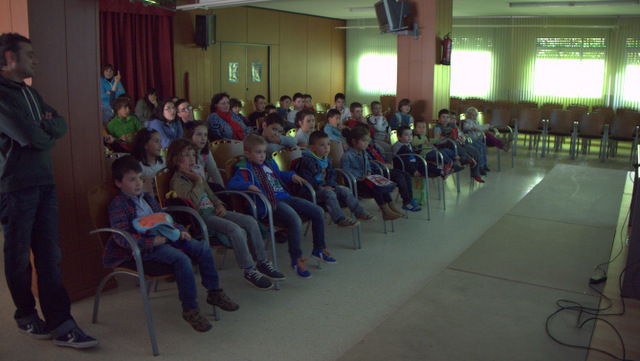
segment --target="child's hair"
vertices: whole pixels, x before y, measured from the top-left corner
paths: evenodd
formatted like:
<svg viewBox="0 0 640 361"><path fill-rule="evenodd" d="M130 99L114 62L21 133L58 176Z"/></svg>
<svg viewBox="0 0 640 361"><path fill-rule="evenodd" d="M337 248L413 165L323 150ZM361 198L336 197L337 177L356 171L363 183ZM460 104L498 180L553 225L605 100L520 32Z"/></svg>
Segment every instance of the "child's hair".
<svg viewBox="0 0 640 361"><path fill-rule="evenodd" d="M281 115L277 112L273 113L271 113L267 115L265 120L263 124L263 128L267 128L266 127L276 123L284 127L284 120Z"/></svg>
<svg viewBox="0 0 640 361"><path fill-rule="evenodd" d="M332 118L336 116L340 117L341 115L340 111L339 111L336 109L329 109L327 112L327 119L328 119Z"/></svg>
<svg viewBox="0 0 640 361"><path fill-rule="evenodd" d="M280 102L282 102L288 99L289 100L291 100L291 97L287 95L284 95L280 97Z"/></svg>
<svg viewBox="0 0 640 361"><path fill-rule="evenodd" d="M406 125L400 125L402 126L398 127L397 132L398 138L399 138L403 135L405 131L409 130L412 134L412 131L410 127Z"/></svg>
<svg viewBox="0 0 640 361"><path fill-rule="evenodd" d="M8 51L14 52L18 56L19 51L21 42L31 44L31 41L27 38L17 33L5 33L0 36L0 67L8 66L5 54ZM105 69L104 68L100 75L101 77L103 74Z"/></svg>
<svg viewBox="0 0 640 361"><path fill-rule="evenodd" d="M457 116L457 113L453 111L450 111L450 116L452 117Z"/></svg>
<svg viewBox="0 0 640 361"><path fill-rule="evenodd" d="M266 98L262 95L256 95L254 98L254 103L261 99L266 100Z"/></svg>
<svg viewBox="0 0 640 361"><path fill-rule="evenodd" d="M146 156L145 145L151 138L154 133L159 133L155 130L143 128L137 132L134 141L131 152L131 155L146 166L150 166L146 160ZM156 162L163 163L163 159L161 155L156 157Z"/></svg>
<svg viewBox="0 0 640 361"><path fill-rule="evenodd" d="M113 103L113 108L115 112L117 112L122 108L127 107L131 108L131 101L125 97L119 97L115 99Z"/></svg>
<svg viewBox="0 0 640 361"><path fill-rule="evenodd" d="M154 111L154 119L157 119L165 123L169 120L164 117L164 109L165 105L169 103L173 103L172 98L167 98L169 99L165 99L159 103L156 107Z"/></svg>
<svg viewBox="0 0 640 361"><path fill-rule="evenodd" d="M182 151L186 148L191 148L195 153L197 148L191 139L179 138L172 141L169 146L166 155L167 166L172 172L178 169L180 162L180 158Z"/></svg>
<svg viewBox="0 0 640 361"><path fill-rule="evenodd" d="M149 109L153 110L154 106L149 100L149 96L151 95L155 95L156 97L156 101L158 101L160 97L158 91L154 88L148 88L148 89L146 93L143 98Z"/></svg>
<svg viewBox="0 0 640 361"><path fill-rule="evenodd" d="M174 105L175 105L176 110L177 112L177 110L181 104L186 103L187 103L189 102L185 99L178 99L180 100L176 101Z"/></svg>
<svg viewBox="0 0 640 361"><path fill-rule="evenodd" d="M358 141L364 137L369 135L370 133L369 129L362 126L355 126L351 129L347 128L342 129L342 134L347 141L348 145L352 147L354 142Z"/></svg>
<svg viewBox="0 0 640 361"><path fill-rule="evenodd" d="M208 133L208 126L206 122L204 121L194 121L184 124L183 137L183 138L187 139L192 140L193 136L195 133L197 127L204 127L206 128ZM199 151L201 154L206 155L210 152L209 151L208 147L205 147Z"/></svg>
<svg viewBox="0 0 640 361"><path fill-rule="evenodd" d="M215 94L212 98L210 108L210 113L215 113L217 109L216 106L224 97L229 98L229 95L225 92Z"/></svg>
<svg viewBox="0 0 640 361"><path fill-rule="evenodd" d="M312 96L309 94L305 94L303 95L304 99L308 98L312 99Z"/></svg>
<svg viewBox="0 0 640 361"><path fill-rule="evenodd" d="M403 100L402 98L398 104L398 111L401 111L401 108L406 105L411 106L411 101L409 99L405 98Z"/></svg>
<svg viewBox="0 0 640 361"><path fill-rule="evenodd" d="M121 182L125 174L131 171L138 173L142 173L142 168L138 161L134 157L130 155L126 155L117 159L113 162L111 167L112 173L112 178L114 181L116 180Z"/></svg>
<svg viewBox="0 0 640 361"><path fill-rule="evenodd" d="M241 101L236 98L231 98L230 101L230 109L234 109L232 108L237 107L242 108L242 105Z"/></svg>
<svg viewBox="0 0 640 361"><path fill-rule="evenodd" d="M350 105L350 112L354 112L356 108L361 108L364 106L361 103L357 102L352 102Z"/></svg>
<svg viewBox="0 0 640 361"><path fill-rule="evenodd" d="M344 100L346 99L344 94L342 93L337 93L334 97L334 102L340 99Z"/></svg>
<svg viewBox="0 0 640 361"><path fill-rule="evenodd" d="M271 109L275 110L276 108L274 105L270 104L268 105L266 105L264 110L267 114Z"/></svg>
<svg viewBox="0 0 640 361"><path fill-rule="evenodd" d="M422 119L418 119L414 120L414 129L416 124L417 125L419 123L425 123L425 124L427 123L426 120Z"/></svg>
<svg viewBox="0 0 640 361"><path fill-rule="evenodd" d="M474 107L468 107L466 111L466 118L468 118L474 115L477 115L478 113L478 109Z"/></svg>
<svg viewBox="0 0 640 361"><path fill-rule="evenodd" d="M319 141L326 138L329 138L329 136L325 133L322 131L315 131L311 133L309 137L309 145L314 145Z"/></svg>
<svg viewBox="0 0 640 361"><path fill-rule="evenodd" d="M103 76L104 72L109 69L113 71L115 71L115 69L113 65L111 64L108 64L104 65L101 71L101 76ZM4 54L2 54L3 56L4 58Z"/></svg>
<svg viewBox="0 0 640 361"><path fill-rule="evenodd" d="M298 92L293 95L293 99L292 99L295 103L295 101L300 98L304 100L304 96L303 94Z"/></svg>
<svg viewBox="0 0 640 361"><path fill-rule="evenodd" d="M256 134L251 134L247 136L246 136L243 141L244 150L249 152L253 150L256 146L266 146L267 142L265 138Z"/></svg>
<svg viewBox="0 0 640 361"><path fill-rule="evenodd" d="M295 126L299 128L301 127L301 124L300 123L304 120L305 116L315 114L309 109L302 109L296 113L295 120Z"/></svg>
<svg viewBox="0 0 640 361"><path fill-rule="evenodd" d="M376 105L380 105L382 104L378 101L372 101L370 104L371 108L372 108Z"/></svg>
<svg viewBox="0 0 640 361"><path fill-rule="evenodd" d="M441 109L438 113L438 119L441 115L446 114L450 114L449 110L447 109Z"/></svg>

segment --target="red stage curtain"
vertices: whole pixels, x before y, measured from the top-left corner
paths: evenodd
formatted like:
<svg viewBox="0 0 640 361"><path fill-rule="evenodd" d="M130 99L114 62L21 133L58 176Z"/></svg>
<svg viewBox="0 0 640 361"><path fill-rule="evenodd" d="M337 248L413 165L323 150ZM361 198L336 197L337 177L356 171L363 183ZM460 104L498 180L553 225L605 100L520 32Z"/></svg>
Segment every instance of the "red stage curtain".
<svg viewBox="0 0 640 361"><path fill-rule="evenodd" d="M111 63L122 76L121 81L126 92L132 95L133 107L138 99L142 98L149 87L156 88L162 98L166 98L175 94L173 37L173 12L151 6L144 6L138 2L132 3L128 0L100 0L100 34L101 66Z"/></svg>

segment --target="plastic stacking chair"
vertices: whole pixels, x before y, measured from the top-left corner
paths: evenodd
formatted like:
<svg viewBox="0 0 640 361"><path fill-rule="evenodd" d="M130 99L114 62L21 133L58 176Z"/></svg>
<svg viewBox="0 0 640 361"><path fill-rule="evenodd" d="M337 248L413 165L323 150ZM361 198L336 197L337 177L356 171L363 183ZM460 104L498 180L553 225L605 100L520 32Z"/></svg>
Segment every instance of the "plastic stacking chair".
<svg viewBox="0 0 640 361"><path fill-rule="evenodd" d="M116 275L128 275L137 278L140 282L140 290L142 295L144 310L154 357L159 353L150 306L148 294L151 282L174 277L172 266L160 262L150 261L143 261L137 243L128 232L122 230L110 228L110 223L108 213L108 206L119 191L112 182L108 182L91 189L88 193L88 201L90 214L96 229L89 234L96 234L103 249L111 235L116 234L121 235L128 243L132 251L133 259L125 262L116 267L106 276L101 281L96 292L93 314L92 323L97 323L100 298L102 291L109 280ZM206 226L204 222L197 212L187 207L168 207L163 210L169 212L185 212L196 219L203 235L203 240L208 241ZM214 316L215 320L219 320L218 311L213 307ZM132 317L136 317L137 311L132 310Z"/></svg>
<svg viewBox="0 0 640 361"><path fill-rule="evenodd" d="M217 140L209 143L209 148L225 182L225 184L232 175L226 173L226 169L220 167L225 164L228 159L244 154L244 150L243 143L238 140Z"/></svg>

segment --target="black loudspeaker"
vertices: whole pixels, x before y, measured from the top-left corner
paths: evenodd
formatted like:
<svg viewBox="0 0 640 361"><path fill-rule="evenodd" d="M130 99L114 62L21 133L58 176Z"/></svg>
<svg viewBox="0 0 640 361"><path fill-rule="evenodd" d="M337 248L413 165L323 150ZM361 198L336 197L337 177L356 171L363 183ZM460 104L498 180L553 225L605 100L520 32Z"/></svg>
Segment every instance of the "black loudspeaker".
<svg viewBox="0 0 640 361"><path fill-rule="evenodd" d="M195 44L204 48L205 49L210 46L215 44L215 32L216 22L215 15L208 14L210 15L197 15L195 20L196 24L195 29Z"/></svg>

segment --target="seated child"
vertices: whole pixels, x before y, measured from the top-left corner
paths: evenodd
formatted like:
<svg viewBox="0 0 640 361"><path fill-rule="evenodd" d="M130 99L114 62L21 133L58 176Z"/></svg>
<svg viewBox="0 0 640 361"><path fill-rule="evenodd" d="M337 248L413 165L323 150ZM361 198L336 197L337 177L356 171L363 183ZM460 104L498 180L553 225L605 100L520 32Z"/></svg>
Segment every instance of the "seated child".
<svg viewBox="0 0 640 361"><path fill-rule="evenodd" d="M209 149L208 134L208 127L206 122L202 121L196 121L188 124L184 129L183 138L191 140L196 146L196 165L194 169L209 185L214 192L219 191L224 189L224 181L211 152Z"/></svg>
<svg viewBox="0 0 640 361"><path fill-rule="evenodd" d="M372 114L368 118L369 125L373 128L374 132L373 140L374 139L379 142L390 143L390 136L389 125L386 118L382 113L382 107L381 103L377 101L372 101L371 106Z"/></svg>
<svg viewBox="0 0 640 361"><path fill-rule="evenodd" d="M239 267L244 270L244 278L248 283L261 290L266 290L272 288L272 282L268 279L277 280L284 280L284 275L275 270L267 258L261 233L256 220L250 216L234 212L228 212L223 202L213 193L208 185L194 169L196 162L195 150L197 146L190 140L182 138L174 140L170 145L167 154L167 167L174 172L170 182L170 187L178 196L190 199L196 207L209 229L213 229L226 235L230 241ZM257 268L251 255L254 254L257 262ZM248 243L250 245L253 252L249 251Z"/></svg>
<svg viewBox="0 0 640 361"><path fill-rule="evenodd" d="M453 171L458 171L463 169L463 167L453 164L453 160L455 159L455 152L448 148L437 149L427 135L427 125L425 120L419 119L414 122L413 136L411 142L414 152L415 152L423 157L428 161L432 162L436 162L438 152L442 154L443 161L444 163L443 176L447 176ZM430 168L430 175L432 173Z"/></svg>
<svg viewBox="0 0 640 361"><path fill-rule="evenodd" d="M197 297L196 284L193 270L192 261L196 262L199 266L203 286L208 290L207 303L217 306L226 311L235 311L240 307L229 298L219 286L219 280L209 244L192 238L183 226L174 223L174 227L180 230L180 240L189 245L180 250L163 235L148 235L137 232L133 225L134 219L161 212L160 206L148 193L142 193L142 171L138 162L131 155L116 159L112 165L112 173L114 182L121 192L113 199L108 208L111 227L117 229L129 232L139 247L143 261L152 261L170 264L173 268L183 311L182 316L196 331L205 332L211 329L212 325L200 312L196 301ZM124 262L132 259L130 246L122 235L114 235L108 240L104 251L103 262L106 267L116 267Z"/></svg>
<svg viewBox="0 0 640 361"><path fill-rule="evenodd" d="M286 147L295 147L297 144L296 138L284 135L283 136L284 121L278 113L272 113L268 115L263 123L263 128L262 135L267 139L267 148L266 150L269 157L275 152Z"/></svg>
<svg viewBox="0 0 640 361"><path fill-rule="evenodd" d="M298 130L296 133L295 138L298 146L307 148L309 141L309 136L314 130L315 123L314 114L311 110L303 109L297 113L295 119Z"/></svg>
<svg viewBox="0 0 640 361"><path fill-rule="evenodd" d="M335 109L330 109L327 113L327 123L324 128L323 131L328 135L331 140L336 140L341 142L346 147L347 143L341 131L342 127L341 117L339 111Z"/></svg>
<svg viewBox="0 0 640 361"><path fill-rule="evenodd" d="M315 113L316 111L313 105L312 98L313 97L309 94L304 94L304 105L303 109L308 109Z"/></svg>
<svg viewBox="0 0 640 361"><path fill-rule="evenodd" d="M328 157L330 149L330 141L328 136L324 132L318 131L314 131L309 138L309 149L303 151L303 155L297 166L297 173L311 184L316 192L316 197L318 204L325 207L331 215L332 221L340 227L353 227L359 224L358 222L350 218L345 217L340 205L341 202L347 205L356 218L365 221L373 220L375 218L364 210L349 188L336 183L336 172L332 164L332 159ZM310 195L306 187L302 187L303 194L308 195L307 199L310 199Z"/></svg>
<svg viewBox="0 0 640 361"><path fill-rule="evenodd" d="M473 147L477 151L479 158L477 159L479 164L480 170L480 174L484 176L490 171L487 165L487 147L481 139L477 141L470 137L469 138L463 130L460 137L465 139L465 144ZM450 110L450 122L457 126L461 130L463 125L460 123L456 112Z"/></svg>
<svg viewBox="0 0 640 361"><path fill-rule="evenodd" d="M471 177L479 183L485 183L480 176L480 169L476 160L479 156L475 148L468 146L460 139L457 128L454 124L450 123L450 115L448 109L440 109L438 116L438 123L434 131L434 138L437 139L438 148L451 144L455 144L459 156L461 161L468 162L471 166Z"/></svg>
<svg viewBox="0 0 640 361"><path fill-rule="evenodd" d="M428 163L427 165L428 171L424 166L424 163L418 161L414 155L417 154L412 147L411 142L413 137L411 128L403 125L398 128L398 140L392 147L394 153L401 156L400 157L402 164L398 164L398 158L394 159L394 168L402 168L414 177L425 177L427 171L429 172L429 176L436 176L441 174L440 169L439 171L434 163ZM436 156L434 151L434 161Z"/></svg>
<svg viewBox="0 0 640 361"><path fill-rule="evenodd" d="M272 113L277 112L278 112L277 108L274 105L270 104L268 105L266 105L264 111L265 109L265 116Z"/></svg>
<svg viewBox="0 0 640 361"><path fill-rule="evenodd" d="M151 193L157 198L157 192L154 177L156 172L166 167L165 161L161 154L162 150L161 137L157 131L143 128L136 135L131 154L136 160L138 160L142 168L143 184L143 192Z"/></svg>
<svg viewBox="0 0 640 361"><path fill-rule="evenodd" d="M359 196L370 197L374 198L381 211L383 216L383 220L393 220L399 218L404 217L404 214L397 210L391 196L391 192L383 192L377 188L370 188L365 181L367 176L373 174L370 165L364 153L369 144L369 131L363 127L357 126L352 129L345 128L343 131L347 140L348 147L341 159L341 163L342 169L348 172L357 179L357 188Z"/></svg>
<svg viewBox="0 0 640 361"><path fill-rule="evenodd" d="M230 108L232 112L233 113L234 113L236 117L242 121L246 127L250 128L253 126L252 125L249 120L245 117L240 112L242 108L242 102L236 98L231 98L229 102L230 102Z"/></svg>
<svg viewBox="0 0 640 361"><path fill-rule="evenodd" d="M330 108L339 111L340 115L340 121L343 122L346 120L351 118L351 114L349 109L345 107L345 95L342 93L337 93L334 98L334 107Z"/></svg>
<svg viewBox="0 0 640 361"><path fill-rule="evenodd" d="M286 118L285 128L286 130L294 128L297 126L296 118L296 114L303 109L304 103L304 95L301 93L295 93L293 97L293 102L292 102L294 109L289 111Z"/></svg>
<svg viewBox="0 0 640 361"><path fill-rule="evenodd" d="M290 107L291 103L291 99L292 98L287 95L283 95L280 99L280 107L277 108L277 111L284 120L287 116L290 111L289 107Z"/></svg>
<svg viewBox="0 0 640 361"><path fill-rule="evenodd" d="M306 181L292 171L281 172L275 162L266 158L266 140L258 135L250 135L244 139L244 151L245 157L237 164L235 172L227 185L228 189L243 190L248 190L264 194L272 207L274 220L276 224L287 228L289 251L292 267L298 276L304 279L311 277L310 272L306 269L305 262L308 258L303 258L300 246L300 241L302 230L302 222L301 217L312 220L313 250L310 256L323 262L336 264L336 261L326 249L324 235L324 212L322 208L304 199L291 196L286 187L285 183L293 182L301 185ZM266 206L258 199L256 204L262 217L266 214Z"/></svg>
<svg viewBox="0 0 640 361"><path fill-rule="evenodd" d="M350 106L351 119L347 124L348 128L353 128L356 124L360 123L369 125L368 124L366 118L364 118L363 113L363 108L362 104L357 102L353 102ZM372 128L371 133L372 138L374 134L374 130Z"/></svg>
<svg viewBox="0 0 640 361"><path fill-rule="evenodd" d="M129 99L125 97L119 97L114 100L113 107L116 115L110 120L106 127L108 135L104 137L105 143L110 144L117 142L123 147L130 151L136 132L143 128L142 126L136 117L130 114L131 105Z"/></svg>
<svg viewBox="0 0 640 361"><path fill-rule="evenodd" d="M411 110L411 101L405 98L400 101L398 105L398 110L394 115L389 122L390 127L395 130L402 125L410 126L414 122L413 117L409 114Z"/></svg>
<svg viewBox="0 0 640 361"><path fill-rule="evenodd" d="M248 119L252 127L256 127L257 125L257 119L265 116L266 114L265 108L266 100L264 96L260 95L256 95L254 98L254 106L255 110L254 112L250 114Z"/></svg>

